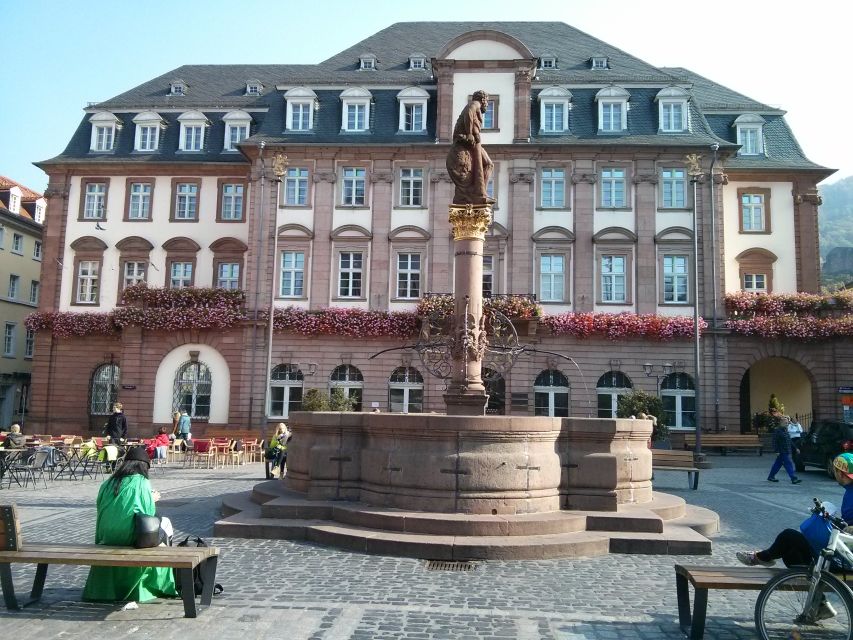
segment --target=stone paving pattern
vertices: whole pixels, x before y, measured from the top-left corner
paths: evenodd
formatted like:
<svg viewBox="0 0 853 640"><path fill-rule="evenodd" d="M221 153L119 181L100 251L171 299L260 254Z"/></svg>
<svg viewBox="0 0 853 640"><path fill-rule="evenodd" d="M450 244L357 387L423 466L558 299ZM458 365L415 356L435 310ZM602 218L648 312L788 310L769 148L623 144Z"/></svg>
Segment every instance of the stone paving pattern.
<svg viewBox="0 0 853 640"><path fill-rule="evenodd" d="M184 619L181 601L158 601L127 612L118 605L83 603L80 598L88 567L50 567L42 602L15 613L0 608L1 637L17 640L60 638L122 637L195 640L273 638L322 640L439 639L682 639L678 626L673 565L677 562L736 565L735 551L765 547L780 529L800 524L814 495L840 504L841 488L819 470L803 472L801 485L767 483L766 475L773 456L709 455L713 468L702 472L699 491L688 491L685 472L657 472L655 490L676 494L720 513L722 532L713 538L713 556L615 555L580 559L478 562L473 572L428 572L422 560L364 555L299 542L211 538L223 494L248 490L263 477L261 464L214 470L167 468L154 470L151 483L162 492L160 511L173 520L177 535L196 534L222 548L217 579L226 589L197 619ZM58 480L46 489L0 489L0 503L16 502L22 515L24 541L87 543L94 539L95 501L99 482ZM752 620L756 592L711 591L706 637L718 640L756 637ZM29 594L35 566L12 565L19 599Z"/></svg>

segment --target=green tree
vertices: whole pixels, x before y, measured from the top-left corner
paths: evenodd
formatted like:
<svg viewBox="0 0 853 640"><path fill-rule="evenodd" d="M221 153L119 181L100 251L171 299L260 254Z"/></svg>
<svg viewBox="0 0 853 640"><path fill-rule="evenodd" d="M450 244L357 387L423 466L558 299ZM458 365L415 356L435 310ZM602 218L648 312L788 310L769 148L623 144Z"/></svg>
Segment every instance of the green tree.
<svg viewBox="0 0 853 640"><path fill-rule="evenodd" d="M309 389L304 394L302 400L302 410L307 411L329 411L330 407L329 398L326 393L319 389Z"/></svg>
<svg viewBox="0 0 853 640"><path fill-rule="evenodd" d="M780 402L775 393L771 393L768 403L768 410L771 414L775 411L781 414L784 414L784 405Z"/></svg>
<svg viewBox="0 0 853 640"><path fill-rule="evenodd" d="M354 410L355 405L355 401L351 398L340 388L333 388L329 400L329 406L331 411L346 412L350 412Z"/></svg>
<svg viewBox="0 0 853 640"><path fill-rule="evenodd" d="M640 390L636 390L628 394L619 395L617 405L617 417L626 418L644 413L657 419L657 423L653 429L652 440L655 441L666 438L669 432L666 424L662 401L659 397Z"/></svg>

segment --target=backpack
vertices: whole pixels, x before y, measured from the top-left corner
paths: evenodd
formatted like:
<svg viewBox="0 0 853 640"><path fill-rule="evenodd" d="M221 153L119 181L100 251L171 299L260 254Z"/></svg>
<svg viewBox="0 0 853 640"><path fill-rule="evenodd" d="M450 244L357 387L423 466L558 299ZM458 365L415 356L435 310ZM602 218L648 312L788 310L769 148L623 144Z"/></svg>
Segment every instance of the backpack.
<svg viewBox="0 0 853 640"><path fill-rule="evenodd" d="M194 594L201 595L204 589L204 583L201 572L200 567L196 566L193 570L193 578ZM209 545L198 536L188 536L184 540L175 546L186 547L192 546L199 547L208 547ZM214 583L213 595L220 595L224 590L223 586L219 583ZM178 591L180 592L181 586L179 573L177 570L173 570Z"/></svg>

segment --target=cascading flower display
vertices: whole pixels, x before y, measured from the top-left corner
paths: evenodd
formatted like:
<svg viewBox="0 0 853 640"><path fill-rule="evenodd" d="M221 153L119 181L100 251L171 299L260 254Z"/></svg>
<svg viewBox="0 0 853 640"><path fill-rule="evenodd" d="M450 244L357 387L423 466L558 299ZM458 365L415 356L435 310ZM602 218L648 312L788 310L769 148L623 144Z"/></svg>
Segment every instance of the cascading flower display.
<svg viewBox="0 0 853 640"><path fill-rule="evenodd" d="M688 316L661 316L650 314L642 314L622 313L618 314L600 313L568 313L545 316L540 320L540 324L550 330L553 335L569 335L580 339L595 336L602 336L612 340L635 338L647 338L661 341L692 337L694 332L693 318ZM707 323L700 318L700 332L707 328Z"/></svg>
<svg viewBox="0 0 853 640"><path fill-rule="evenodd" d="M806 293L786 294L770 294L742 292L727 295L725 302L729 317L724 326L733 333L767 339L782 339L804 341L819 341L853 335L853 291L846 290L830 295L823 295Z"/></svg>

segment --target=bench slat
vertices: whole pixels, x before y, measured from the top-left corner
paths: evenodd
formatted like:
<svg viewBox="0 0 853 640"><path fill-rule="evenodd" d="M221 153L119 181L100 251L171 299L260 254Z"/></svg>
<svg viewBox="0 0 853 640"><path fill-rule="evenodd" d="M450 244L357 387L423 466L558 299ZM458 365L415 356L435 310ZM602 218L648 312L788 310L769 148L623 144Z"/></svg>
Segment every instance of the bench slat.
<svg viewBox="0 0 853 640"><path fill-rule="evenodd" d="M185 549L176 549L172 547L159 547L148 549L140 549L120 547L107 547L100 545L63 546L28 544L24 549L17 551L0 551L0 562L19 563L60 564L96 566L113 566L146 567L151 566L193 569L209 557L218 555L218 549L214 547Z"/></svg>
<svg viewBox="0 0 853 640"><path fill-rule="evenodd" d="M784 568L758 567L727 567L691 566L675 565L676 573L683 575L698 589L761 590L771 577L785 570ZM840 574L835 576L848 582L853 581L853 574Z"/></svg>
<svg viewBox="0 0 853 640"><path fill-rule="evenodd" d="M657 470L662 470L685 471L698 472L701 470L695 467L679 466L669 466L653 465L653 468Z"/></svg>

